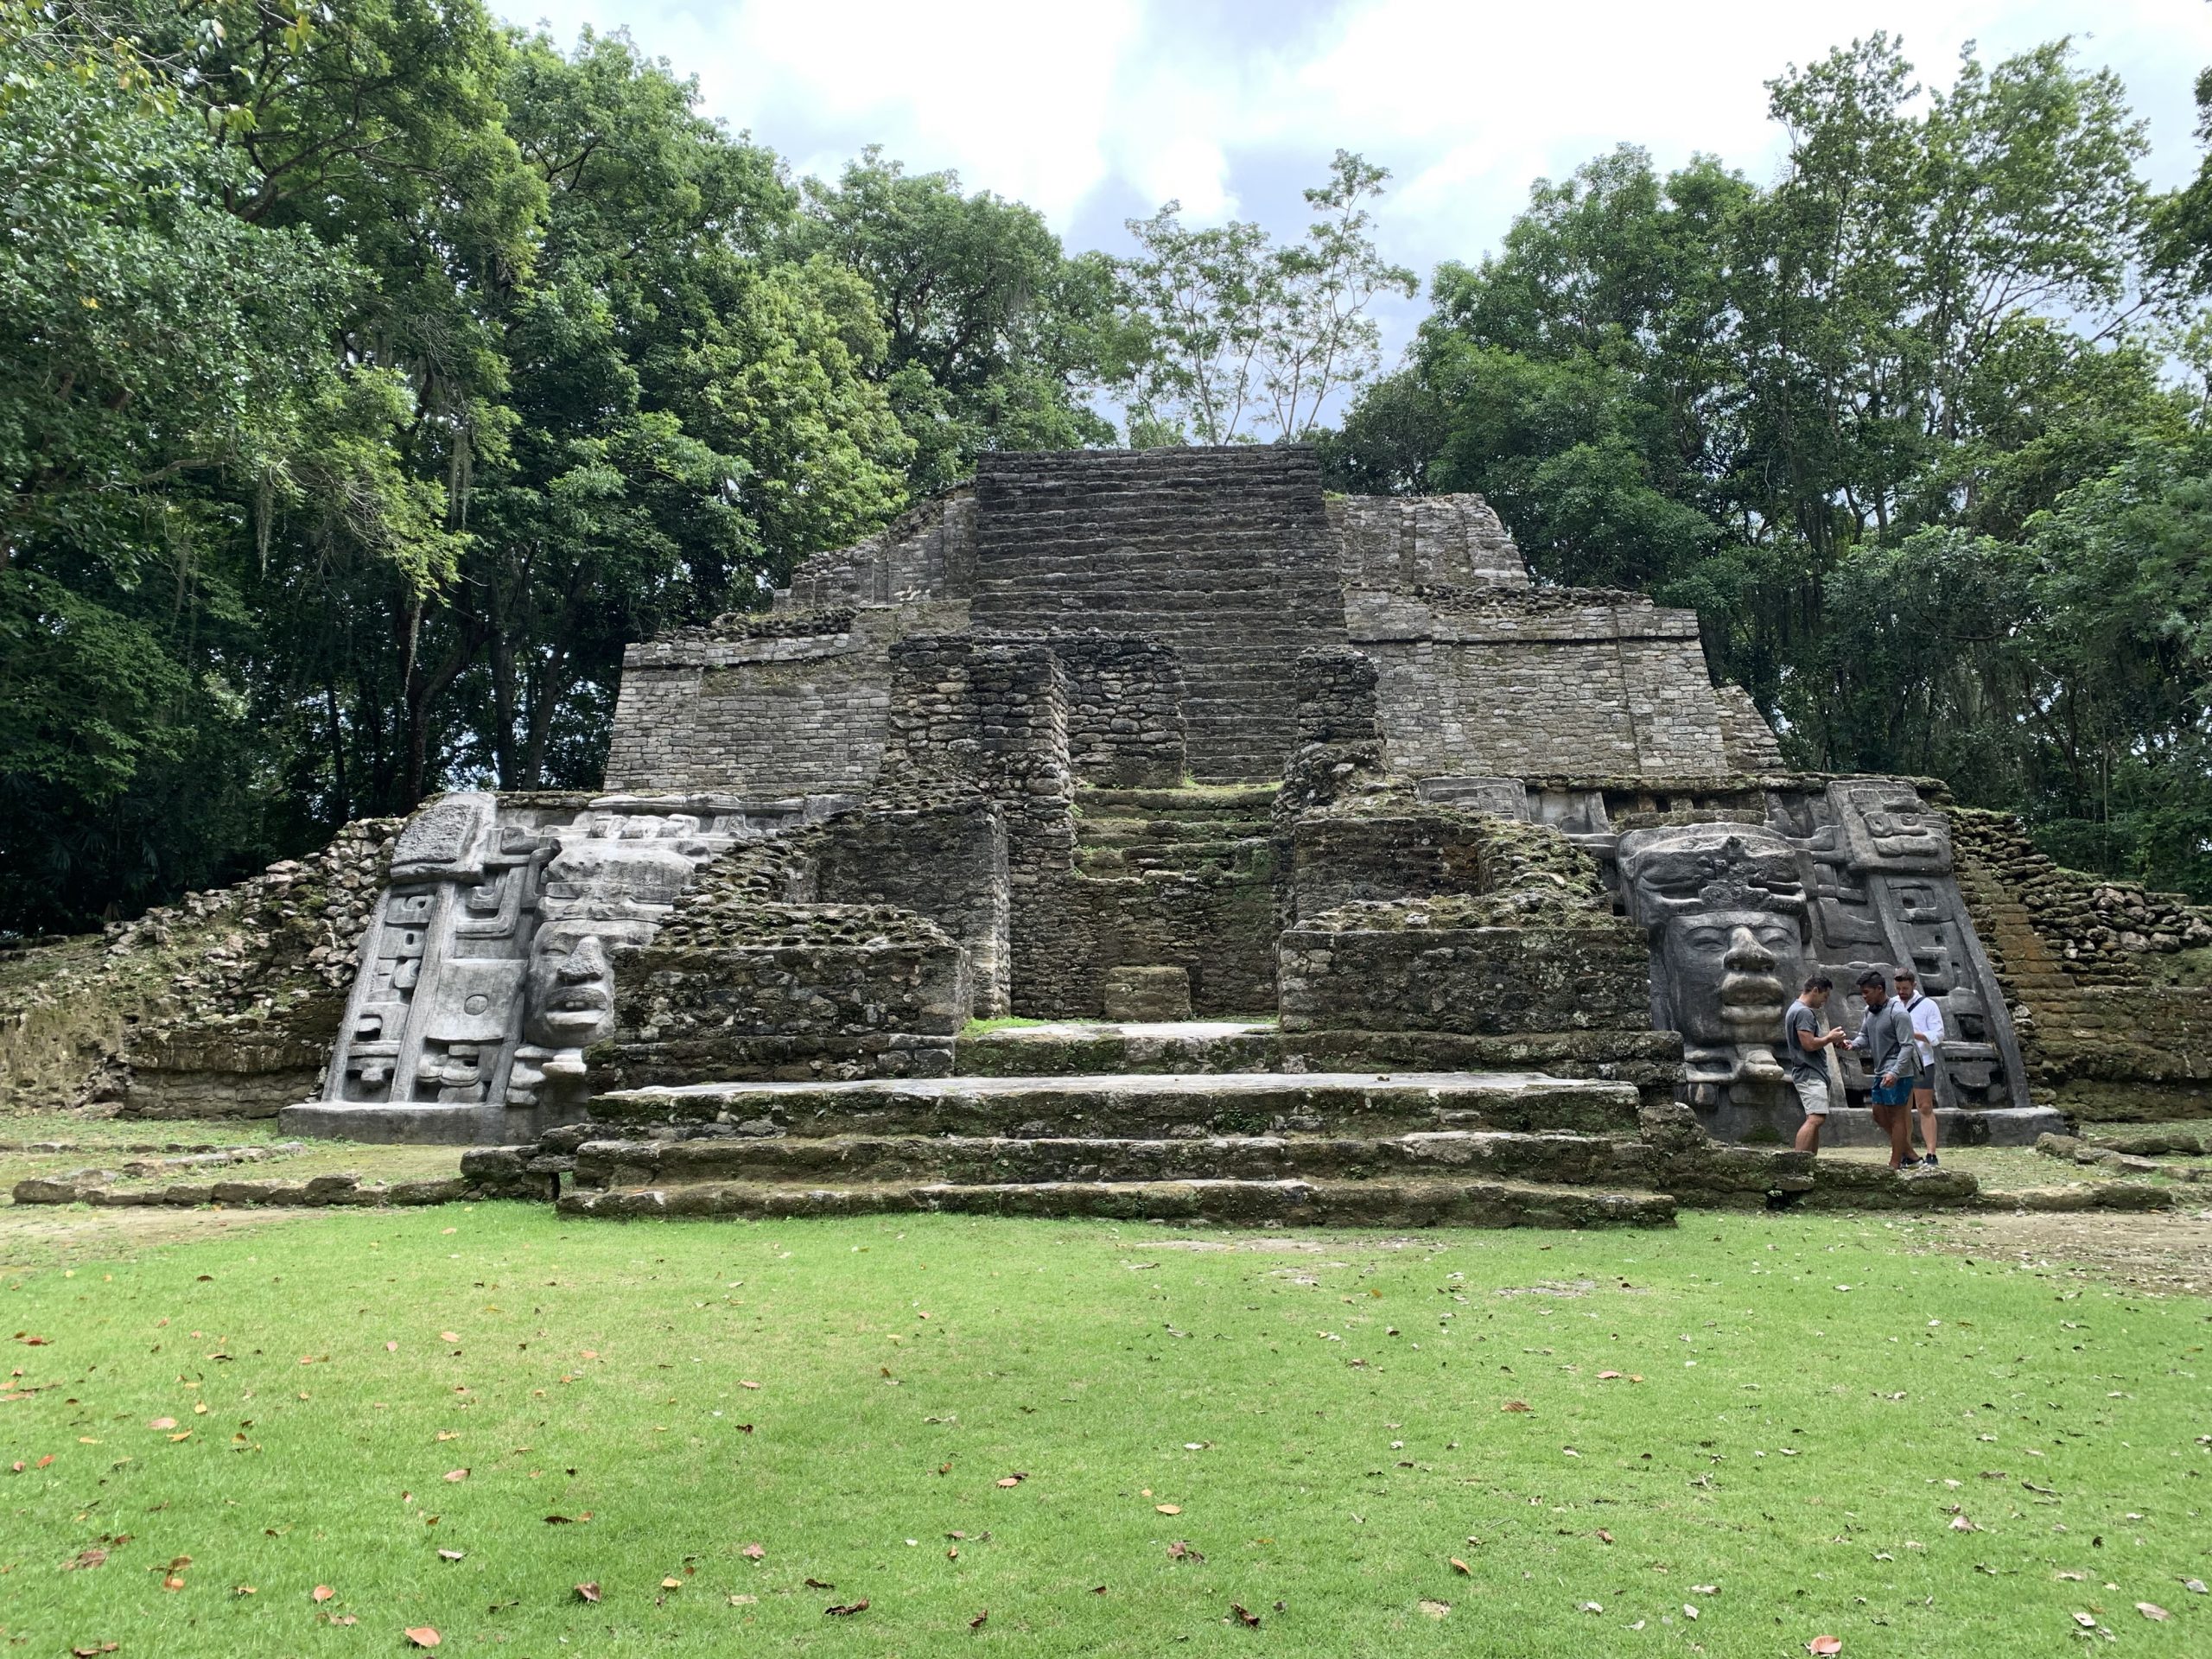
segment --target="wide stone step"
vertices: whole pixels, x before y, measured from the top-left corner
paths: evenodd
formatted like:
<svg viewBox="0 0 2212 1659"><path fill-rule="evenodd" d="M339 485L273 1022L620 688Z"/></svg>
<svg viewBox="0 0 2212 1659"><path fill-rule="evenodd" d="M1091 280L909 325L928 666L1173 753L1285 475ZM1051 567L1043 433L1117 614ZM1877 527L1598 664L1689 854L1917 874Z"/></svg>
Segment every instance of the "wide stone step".
<svg viewBox="0 0 2212 1659"><path fill-rule="evenodd" d="M1211 1136L1139 1139L969 1136L768 1137L724 1135L674 1141L587 1141L575 1154L575 1180L579 1188L671 1186L713 1182L775 1182L1007 1184L1446 1177L1578 1185L1651 1187L1652 1161L1643 1142L1630 1138L1443 1130L1382 1139L1325 1136Z"/></svg>
<svg viewBox="0 0 2212 1659"><path fill-rule="evenodd" d="M1604 1226L1666 1227L1675 1224L1675 1203L1664 1194L1637 1191L1598 1191L1505 1181L1394 1179L1362 1181L1282 1180L1061 1181L1002 1184L874 1183L817 1186L741 1182L569 1192L557 1202L562 1215L626 1219L684 1216L754 1218L939 1211L1032 1217L1077 1217L1265 1225L1422 1226L1588 1228Z"/></svg>
<svg viewBox="0 0 2212 1659"><path fill-rule="evenodd" d="M1174 842L1212 842L1269 838L1272 828L1267 817L1225 817L1192 819L1132 817L1084 817L1078 820L1077 840L1082 848L1129 848Z"/></svg>
<svg viewBox="0 0 2212 1659"><path fill-rule="evenodd" d="M1218 786L1199 789L1080 786L1074 798L1078 810L1085 816L1126 817L1164 817L1189 822L1227 817L1266 817L1272 811L1278 789L1274 784L1244 786Z"/></svg>
<svg viewBox="0 0 2212 1659"><path fill-rule="evenodd" d="M1077 870L1088 874L1141 874L1149 872L1237 874L1268 880L1273 874L1272 843L1265 837L1239 839L1175 842L1157 844L1104 847L1079 843L1073 856Z"/></svg>
<svg viewBox="0 0 2212 1659"><path fill-rule="evenodd" d="M1654 1101L1669 1097L1680 1074L1679 1038L1669 1033L1569 1032L1491 1036L1450 1033L1282 1032L1271 1021L1108 1022L1070 1020L993 1027L957 1039L953 1069L961 1077L1072 1077L1097 1074L1355 1073L1392 1077L1443 1072L1538 1074L1558 1079L1592 1076L1642 1086ZM1618 1117L1501 1122L1493 1126L1604 1132L1636 1127L1630 1096L1607 1096ZM1559 1110L1562 1103L1551 1099L1545 1109Z"/></svg>
<svg viewBox="0 0 2212 1659"><path fill-rule="evenodd" d="M738 1081L616 1091L595 1096L588 1110L594 1123L635 1128L728 1124L760 1134L842 1135L950 1135L1127 1139L1173 1138L1176 1135L1332 1134L1376 1138L1443 1128L1599 1133L1634 1123L1637 1093L1632 1083L1518 1072L1414 1074L1238 1072L1221 1074L1154 1074L884 1079L843 1083Z"/></svg>

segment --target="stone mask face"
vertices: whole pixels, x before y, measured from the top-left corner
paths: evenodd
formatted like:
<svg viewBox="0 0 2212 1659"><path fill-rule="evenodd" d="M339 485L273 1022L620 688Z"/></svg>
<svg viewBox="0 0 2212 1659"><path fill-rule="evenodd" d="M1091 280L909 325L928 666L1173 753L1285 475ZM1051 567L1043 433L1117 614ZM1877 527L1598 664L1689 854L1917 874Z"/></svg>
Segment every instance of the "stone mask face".
<svg viewBox="0 0 2212 1659"><path fill-rule="evenodd" d="M556 926L542 930L532 955L525 984L524 1041L550 1049L582 1049L601 1040L611 1032L613 1021L613 987L611 966L604 945L596 935L575 936Z"/></svg>
<svg viewBox="0 0 2212 1659"><path fill-rule="evenodd" d="M1707 823L1632 832L1622 838L1619 857L1634 912L1652 942L1655 1014L1662 1024L1681 1033L1692 1081L1719 1083L1780 1077L1773 1051L1791 993L1804 971L1805 900L1794 850L1777 835L1755 825Z"/></svg>
<svg viewBox="0 0 2212 1659"><path fill-rule="evenodd" d="M1763 1045L1773 1041L1790 999L1789 987L1802 978L1801 927L1796 918L1771 912L1716 910L1690 912L1669 918L1661 943L1662 970L1667 976L1671 1007L1687 1042L1716 1045Z"/></svg>

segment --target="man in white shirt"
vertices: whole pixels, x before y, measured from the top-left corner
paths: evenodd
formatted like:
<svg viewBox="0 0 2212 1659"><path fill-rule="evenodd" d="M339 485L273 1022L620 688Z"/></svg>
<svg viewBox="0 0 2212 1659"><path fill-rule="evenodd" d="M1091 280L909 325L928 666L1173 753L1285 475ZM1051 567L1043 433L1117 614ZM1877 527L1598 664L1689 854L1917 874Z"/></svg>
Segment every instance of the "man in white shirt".
<svg viewBox="0 0 2212 1659"><path fill-rule="evenodd" d="M1919 1122L1922 1139L1926 1150L1923 1167L1937 1168L1937 1126L1934 1066L1946 1034L1942 1009L1935 1000L1920 993L1915 969L1901 966L1894 975L1897 997L1911 1021L1920 1071L1913 1090L1911 1104Z"/></svg>

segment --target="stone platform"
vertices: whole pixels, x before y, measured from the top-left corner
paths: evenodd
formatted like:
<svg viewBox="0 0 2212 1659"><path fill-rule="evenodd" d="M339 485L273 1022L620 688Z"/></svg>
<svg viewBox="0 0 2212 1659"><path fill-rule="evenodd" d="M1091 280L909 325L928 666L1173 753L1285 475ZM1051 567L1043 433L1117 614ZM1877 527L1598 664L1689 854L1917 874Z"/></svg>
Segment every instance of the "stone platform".
<svg viewBox="0 0 2212 1659"><path fill-rule="evenodd" d="M590 1121L551 1130L533 1147L478 1150L463 1160L470 1179L541 1195L557 1179L562 1213L584 1217L722 1216L741 1217L935 1211L1033 1216L1067 1215L1247 1225L1665 1226L1681 1208L1769 1208L1815 1196L1815 1160L1796 1152L1715 1145L1681 1107L1650 1108L1630 1083L1517 1072L1141 1072L817 1083L733 1082L616 1091L594 1099ZM1919 1207L1967 1201L1975 1189L1968 1176L1905 1183L1881 1169L1853 1173L1858 1201ZM1121 1033L1126 1041L1155 1040L1139 1027Z"/></svg>

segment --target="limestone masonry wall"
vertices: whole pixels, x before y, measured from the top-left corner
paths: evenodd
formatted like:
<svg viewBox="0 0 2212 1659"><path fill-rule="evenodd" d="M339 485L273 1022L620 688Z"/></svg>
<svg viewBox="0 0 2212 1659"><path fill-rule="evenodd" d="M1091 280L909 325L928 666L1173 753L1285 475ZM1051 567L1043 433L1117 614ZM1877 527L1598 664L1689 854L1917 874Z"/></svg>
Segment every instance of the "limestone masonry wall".
<svg viewBox="0 0 2212 1659"><path fill-rule="evenodd" d="M867 791L880 769L889 701L888 647L905 632L965 622L958 607L917 605L899 609L797 613L755 620L736 638L718 637L713 630L676 635L628 648L607 763L608 787L633 790L721 790L762 797Z"/></svg>
<svg viewBox="0 0 2212 1659"><path fill-rule="evenodd" d="M1185 677L1174 652L1165 645L1140 636L1107 634L1095 631L1052 635L1049 642L1062 667L1071 766L1080 781L1113 786L1173 787L1182 781L1187 760Z"/></svg>
<svg viewBox="0 0 2212 1659"><path fill-rule="evenodd" d="M884 906L756 906L717 930L712 944L654 945L619 954L615 964L617 1029L589 1058L596 1088L639 1087L728 1077L809 1078L950 1075L952 1039L968 1016L969 990L963 955L956 942L925 918Z"/></svg>
<svg viewBox="0 0 2212 1659"><path fill-rule="evenodd" d="M975 483L978 509L972 619L977 628L1032 635L1085 628L1154 637L1174 653L1185 676L1190 773L1200 782L1275 779L1294 741L1294 696L1286 669L1302 649L1342 643L1342 594L1315 455L1302 447L987 455Z"/></svg>
<svg viewBox="0 0 2212 1659"><path fill-rule="evenodd" d="M1048 643L957 634L912 638L899 642L890 653L893 682L885 759L886 781L951 779L973 785L998 805L1004 825L1009 913L1007 986L1013 1012L1026 1014L1049 1007L1050 987L1071 946L1065 936L1065 906L1058 899L1071 871L1074 835L1065 680L1058 658Z"/></svg>
<svg viewBox="0 0 2212 1659"><path fill-rule="evenodd" d="M1565 772L1659 778L1716 776L1729 770L1721 714L1707 672L1694 613L1659 609L1640 596L1573 590L1429 589L1416 594L1352 593L1346 595L1350 640L1377 664L1382 724L1392 768L1414 776L1460 772L1524 777Z"/></svg>
<svg viewBox="0 0 2212 1659"><path fill-rule="evenodd" d="M1330 524L1342 537L1340 564L1343 584L1347 590L1370 588L1407 593L1433 584L1529 586L1528 569L1510 533L1483 498L1471 493L1421 498L1337 497L1327 503Z"/></svg>
<svg viewBox="0 0 2212 1659"><path fill-rule="evenodd" d="M901 516L879 534L853 546L815 555L798 566L788 588L776 595L778 612L803 612L837 607L884 606L919 600L965 598L972 587L976 501L971 490L960 488L926 502Z"/></svg>
<svg viewBox="0 0 2212 1659"><path fill-rule="evenodd" d="M2007 999L2037 1097L2089 1121L2133 1121L2212 1115L2212 914L2177 895L2148 893L2139 886L2064 869L2034 847L2017 817L1954 806L1948 813L1962 895Z"/></svg>

